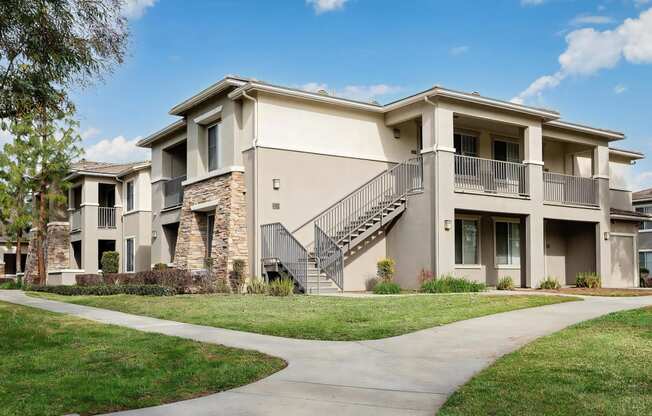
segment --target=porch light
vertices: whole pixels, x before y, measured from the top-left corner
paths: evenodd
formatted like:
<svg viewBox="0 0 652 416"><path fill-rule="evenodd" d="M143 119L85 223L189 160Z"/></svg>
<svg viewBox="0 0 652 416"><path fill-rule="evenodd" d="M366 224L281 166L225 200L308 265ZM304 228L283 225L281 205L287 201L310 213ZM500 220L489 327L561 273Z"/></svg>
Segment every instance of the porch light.
<svg viewBox="0 0 652 416"><path fill-rule="evenodd" d="M393 137L396 139L400 139L400 129L398 128L394 128L393 131Z"/></svg>
<svg viewBox="0 0 652 416"><path fill-rule="evenodd" d="M610 233L608 232L604 232L604 240L609 240L609 237Z"/></svg>
<svg viewBox="0 0 652 416"><path fill-rule="evenodd" d="M157 237L157 231L155 230L153 231L152 232L152 239L156 239Z"/></svg>
<svg viewBox="0 0 652 416"><path fill-rule="evenodd" d="M444 223L444 227L446 231L450 231L452 228L452 221L450 220L445 220Z"/></svg>
<svg viewBox="0 0 652 416"><path fill-rule="evenodd" d="M280 179L273 179L273 189L276 190L280 189Z"/></svg>

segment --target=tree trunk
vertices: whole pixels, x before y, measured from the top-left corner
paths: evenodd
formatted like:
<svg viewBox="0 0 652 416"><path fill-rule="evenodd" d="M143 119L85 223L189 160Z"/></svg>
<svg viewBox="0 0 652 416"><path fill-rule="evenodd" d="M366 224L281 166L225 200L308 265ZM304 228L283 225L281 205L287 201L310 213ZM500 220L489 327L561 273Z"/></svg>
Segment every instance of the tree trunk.
<svg viewBox="0 0 652 416"><path fill-rule="evenodd" d="M16 275L17 275L22 272L21 262L21 258L22 252L21 254L22 234L20 233L17 234L16 243Z"/></svg>
<svg viewBox="0 0 652 416"><path fill-rule="evenodd" d="M38 279L40 285L44 285L46 282L46 276L45 255L44 251L46 232L46 208L47 200L46 196L47 188L47 184L43 179L40 184L38 225L37 236L37 257Z"/></svg>

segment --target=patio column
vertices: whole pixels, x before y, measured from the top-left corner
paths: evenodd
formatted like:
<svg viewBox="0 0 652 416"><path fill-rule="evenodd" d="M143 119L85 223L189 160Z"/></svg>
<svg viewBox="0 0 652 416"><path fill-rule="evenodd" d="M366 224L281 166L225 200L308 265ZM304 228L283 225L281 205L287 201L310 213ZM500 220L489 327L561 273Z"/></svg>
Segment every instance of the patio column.
<svg viewBox="0 0 652 416"><path fill-rule="evenodd" d="M542 131L541 125L537 123L526 127L524 133L524 163L527 169L529 194L534 211L526 217L525 225L526 247L525 269L526 285L535 289L545 277L544 219L538 206L542 208L544 199L543 190L543 154Z"/></svg>
<svg viewBox="0 0 652 416"><path fill-rule="evenodd" d="M523 163L527 166L528 183L530 198L534 203L542 203L544 198L543 193L543 154L542 131L540 123L526 127L524 133L524 155L525 159Z"/></svg>
<svg viewBox="0 0 652 416"><path fill-rule="evenodd" d="M609 150L607 145L601 145L594 148L594 153L593 157L594 163L594 177L598 182L598 190L599 194L598 199L602 213L600 222L596 226L596 272L602 276L608 276L611 272L611 244L609 239L604 239L609 237L610 229L610 210L609 169Z"/></svg>
<svg viewBox="0 0 652 416"><path fill-rule="evenodd" d="M544 220L543 216L536 213L532 213L526 217L525 224L525 230L526 244L525 251L526 255L525 262L525 267L526 287L537 288L544 277L545 272L544 225Z"/></svg>

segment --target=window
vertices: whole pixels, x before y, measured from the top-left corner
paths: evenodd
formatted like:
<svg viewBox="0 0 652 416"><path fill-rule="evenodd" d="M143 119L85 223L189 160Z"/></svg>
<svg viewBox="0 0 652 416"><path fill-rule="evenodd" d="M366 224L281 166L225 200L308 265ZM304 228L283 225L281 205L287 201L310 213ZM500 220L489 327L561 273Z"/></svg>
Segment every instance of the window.
<svg viewBox="0 0 652 416"><path fill-rule="evenodd" d="M518 222L496 221L495 224L495 253L496 265L520 265L520 225Z"/></svg>
<svg viewBox="0 0 652 416"><path fill-rule="evenodd" d="M127 211L131 211L134 210L134 183L135 182L131 181L126 183L127 190L126 194L127 206Z"/></svg>
<svg viewBox="0 0 652 416"><path fill-rule="evenodd" d="M478 156L477 149L477 137L471 135L465 134L460 134L456 133L454 136L454 145L456 154L467 156L476 157Z"/></svg>
<svg viewBox="0 0 652 416"><path fill-rule="evenodd" d="M652 214L652 206L643 206L641 207L637 207L634 209L638 212L646 214ZM652 221L642 221L639 226L640 231L641 230L652 230Z"/></svg>
<svg viewBox="0 0 652 416"><path fill-rule="evenodd" d="M644 268L648 270L648 271L652 271L652 251L640 251L639 254L639 268Z"/></svg>
<svg viewBox="0 0 652 416"><path fill-rule="evenodd" d="M211 171L218 169L218 152L219 130L219 123L211 126L207 128L208 142L208 170Z"/></svg>
<svg viewBox="0 0 652 416"><path fill-rule="evenodd" d="M515 163L521 163L519 144L512 142L500 140L495 140L493 143L493 147L494 159L497 160Z"/></svg>
<svg viewBox="0 0 652 416"><path fill-rule="evenodd" d="M478 224L478 220L466 219L455 219L455 260L456 264L479 264Z"/></svg>
<svg viewBox="0 0 652 416"><path fill-rule="evenodd" d="M206 258L210 258L211 256L211 251L213 243L213 236L214 228L215 216L213 215L207 215L207 239Z"/></svg>
<svg viewBox="0 0 652 416"><path fill-rule="evenodd" d="M126 238L125 257L125 272L134 272L135 257L134 244L134 238Z"/></svg>

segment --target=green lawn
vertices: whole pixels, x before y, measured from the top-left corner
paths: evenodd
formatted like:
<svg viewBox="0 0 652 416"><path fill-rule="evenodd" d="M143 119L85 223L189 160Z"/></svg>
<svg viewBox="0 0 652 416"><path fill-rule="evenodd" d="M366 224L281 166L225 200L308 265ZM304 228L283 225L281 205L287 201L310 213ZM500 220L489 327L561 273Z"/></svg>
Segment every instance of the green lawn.
<svg viewBox="0 0 652 416"><path fill-rule="evenodd" d="M439 416L475 415L652 415L652 308L638 310L616 313L580 324L534 342L515 352L500 359L493 365L478 375L452 396L440 412Z"/></svg>
<svg viewBox="0 0 652 416"><path fill-rule="evenodd" d="M282 369L285 365L285 361L259 353L206 344L106 325L68 316L0 302L0 415L58 415L77 413L84 415L151 406L195 397L247 384Z"/></svg>
<svg viewBox="0 0 652 416"><path fill-rule="evenodd" d="M575 300L574 298L555 296L497 296L468 294L394 296L365 298L354 298L299 295L285 298L254 295L188 295L169 297L144 297L129 295L121 295L101 297L88 296L71 297L39 293L31 295L63 301L183 322L295 338L330 340L356 340L375 339L399 335L452 322L506 311Z"/></svg>

